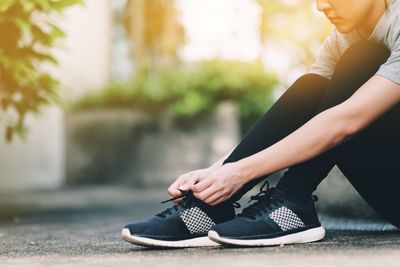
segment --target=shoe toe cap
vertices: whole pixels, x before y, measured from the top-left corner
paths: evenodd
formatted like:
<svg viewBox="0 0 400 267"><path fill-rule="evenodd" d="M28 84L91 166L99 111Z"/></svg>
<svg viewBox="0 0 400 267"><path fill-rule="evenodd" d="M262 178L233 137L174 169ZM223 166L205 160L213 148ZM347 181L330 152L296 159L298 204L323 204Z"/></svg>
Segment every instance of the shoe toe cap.
<svg viewBox="0 0 400 267"><path fill-rule="evenodd" d="M128 229L131 235L138 234L142 234L147 232L148 230L148 226L145 222L141 221L139 221L137 222L125 225L123 228L126 229Z"/></svg>
<svg viewBox="0 0 400 267"><path fill-rule="evenodd" d="M170 229L174 227L174 221L170 221L162 220L154 217L149 219L137 221L133 223L125 225L124 228L129 230L129 231L131 235L147 236L151 236L166 235L164 234L170 232L175 229Z"/></svg>

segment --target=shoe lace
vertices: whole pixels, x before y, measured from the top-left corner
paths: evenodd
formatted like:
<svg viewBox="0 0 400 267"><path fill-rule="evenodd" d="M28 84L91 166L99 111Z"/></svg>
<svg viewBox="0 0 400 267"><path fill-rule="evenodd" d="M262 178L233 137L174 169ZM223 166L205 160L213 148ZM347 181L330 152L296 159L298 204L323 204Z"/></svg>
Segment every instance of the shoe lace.
<svg viewBox="0 0 400 267"><path fill-rule="evenodd" d="M187 208L191 206L191 204L195 198L192 191L190 190L185 191L180 189L177 189L181 192L181 196L174 197L167 200L161 202L161 204L176 200L181 198L181 200L173 206L156 215L164 219L167 215L171 215L173 210L178 211L179 207ZM232 204L234 208L241 208L241 204L235 201Z"/></svg>
<svg viewBox="0 0 400 267"><path fill-rule="evenodd" d="M161 202L161 204L176 200L181 198L181 200L173 206L156 215L162 218L164 218L168 215L171 215L173 210L178 211L179 207L187 208L190 207L190 206L194 199L193 192L190 190L185 191L183 190L177 189L181 192L181 196L174 197L167 200Z"/></svg>
<svg viewBox="0 0 400 267"><path fill-rule="evenodd" d="M261 212L267 212L276 204L283 203L284 199L277 194L273 194L276 192L276 188L269 188L269 182L265 181L261 187L259 193L255 195L250 197L249 203L252 201L256 201L256 202L242 210L242 213L237 215L239 217L245 217L253 219L258 215L261 215ZM315 195L311 195L314 202L318 202L318 197Z"/></svg>
<svg viewBox="0 0 400 267"><path fill-rule="evenodd" d="M263 185L261 186L260 191L259 193L255 195L250 197L249 203L252 201L257 201L252 204L244 209L242 211L238 216L239 217L245 217L253 219L258 215L261 215L262 212L268 212L268 210L272 208L272 206L278 203L283 203L284 199L278 196L273 194L275 190L275 188L270 188L269 186L269 182L265 181Z"/></svg>

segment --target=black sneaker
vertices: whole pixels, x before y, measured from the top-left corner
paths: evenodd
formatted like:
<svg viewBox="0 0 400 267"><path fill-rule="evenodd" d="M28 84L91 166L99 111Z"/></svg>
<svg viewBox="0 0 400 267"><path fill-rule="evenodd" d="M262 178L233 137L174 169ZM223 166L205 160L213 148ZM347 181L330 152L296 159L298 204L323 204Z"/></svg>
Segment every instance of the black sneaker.
<svg viewBox="0 0 400 267"><path fill-rule="evenodd" d="M267 189L263 190L265 183L258 194L251 197L251 200L256 200L256 202L246 208L234 219L224 223L213 226L208 233L210 239L220 244L234 246L269 246L296 243L304 243L316 241L325 237L325 231L318 219L315 208L313 196L306 202L295 199L284 192L276 188L269 188L267 182Z"/></svg>
<svg viewBox="0 0 400 267"><path fill-rule="evenodd" d="M158 214L149 219L140 221L126 225L122 231L123 239L134 244L151 247L176 247L174 248L209 246L215 246L219 245L208 238L207 233L212 226L235 218L234 204L226 202L213 206L208 205L194 197L192 191L182 192L183 196L182 200L173 206ZM161 203L173 200L178 198L174 198Z"/></svg>

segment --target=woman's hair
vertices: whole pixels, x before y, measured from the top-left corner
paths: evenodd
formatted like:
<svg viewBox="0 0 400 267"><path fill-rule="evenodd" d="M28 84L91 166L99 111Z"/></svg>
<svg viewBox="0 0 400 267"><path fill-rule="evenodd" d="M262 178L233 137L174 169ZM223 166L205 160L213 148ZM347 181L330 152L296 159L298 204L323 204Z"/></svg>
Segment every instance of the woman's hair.
<svg viewBox="0 0 400 267"><path fill-rule="evenodd" d="M389 11L388 10L388 5L387 0L384 0L385 6L385 12Z"/></svg>

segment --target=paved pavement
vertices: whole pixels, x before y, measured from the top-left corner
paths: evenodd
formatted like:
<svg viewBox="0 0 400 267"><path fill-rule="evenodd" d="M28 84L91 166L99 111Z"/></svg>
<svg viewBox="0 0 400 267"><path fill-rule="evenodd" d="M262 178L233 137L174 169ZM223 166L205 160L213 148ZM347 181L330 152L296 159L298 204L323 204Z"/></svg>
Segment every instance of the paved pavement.
<svg viewBox="0 0 400 267"><path fill-rule="evenodd" d="M120 231L123 225L134 220L148 217L168 206L158 204L167 197L164 191L134 191L124 188L82 188L78 190L73 189L56 192L37 192L21 195L0 195L0 257L0 266L86 266L90 265L103 266L133 266L203 266L207 264L211 266L358 266L400 266L400 232L385 222L361 219L335 218L321 215L321 221L327 229L327 236L323 241L310 244L292 245L280 247L254 248L216 248L155 250L132 245L121 240Z"/></svg>

